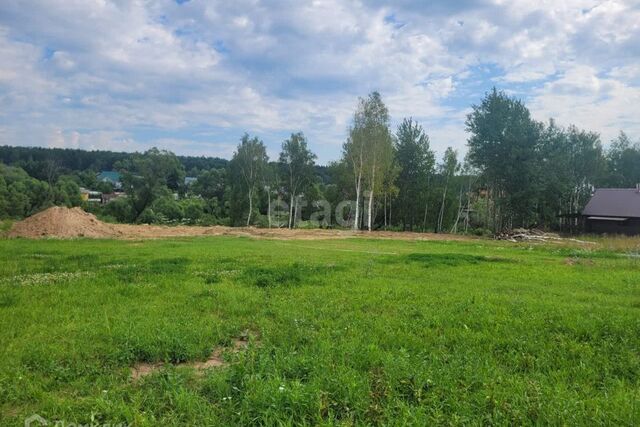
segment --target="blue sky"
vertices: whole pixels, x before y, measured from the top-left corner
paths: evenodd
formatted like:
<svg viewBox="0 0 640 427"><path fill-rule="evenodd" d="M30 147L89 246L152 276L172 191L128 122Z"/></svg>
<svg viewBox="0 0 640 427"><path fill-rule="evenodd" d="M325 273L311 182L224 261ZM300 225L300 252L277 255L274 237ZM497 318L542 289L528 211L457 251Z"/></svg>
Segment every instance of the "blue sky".
<svg viewBox="0 0 640 427"><path fill-rule="evenodd" d="M267 145L270 156L276 157L282 140L292 132L303 131L322 164L338 158L358 97L378 89L389 108L394 124L409 115L424 125L438 155L449 145L465 152L464 115L493 85L525 100L537 120L555 119L562 125L574 125L600 133L605 145L622 129L634 139L640 138L640 2L635 0L600 1L578 0L550 1L499 0L423 1L400 0L395 2L346 0L278 1L241 0L225 1L24 0L0 2L0 144L139 151L155 145L182 154L230 157L244 131L259 136Z"/></svg>

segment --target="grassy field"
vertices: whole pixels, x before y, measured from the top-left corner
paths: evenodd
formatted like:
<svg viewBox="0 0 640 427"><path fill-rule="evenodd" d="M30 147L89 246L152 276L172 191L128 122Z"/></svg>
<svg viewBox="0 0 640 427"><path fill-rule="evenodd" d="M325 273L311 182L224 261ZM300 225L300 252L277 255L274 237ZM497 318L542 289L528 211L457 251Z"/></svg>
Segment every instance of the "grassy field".
<svg viewBox="0 0 640 427"><path fill-rule="evenodd" d="M213 237L146 241L52 241L0 240L0 425L21 425L26 416L37 413L52 422L190 425L362 425L497 424L640 425L640 259L624 253L485 241L435 242L355 239L311 241L279 241ZM200 372L178 363L205 360L215 348L228 346L241 335L250 337L247 350L223 353L229 365ZM140 362L161 362L166 366L136 382L130 378L131 368Z"/></svg>

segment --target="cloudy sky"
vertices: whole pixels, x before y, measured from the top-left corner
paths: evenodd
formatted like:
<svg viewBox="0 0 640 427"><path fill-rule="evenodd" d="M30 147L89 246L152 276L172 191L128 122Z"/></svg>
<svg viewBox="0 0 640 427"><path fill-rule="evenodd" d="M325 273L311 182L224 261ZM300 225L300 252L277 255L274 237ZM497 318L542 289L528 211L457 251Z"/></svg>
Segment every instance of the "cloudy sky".
<svg viewBox="0 0 640 427"><path fill-rule="evenodd" d="M441 154L449 144L465 152L464 116L493 85L525 100L537 120L554 117L563 125L572 124L601 133L605 145L622 129L635 139L640 138L640 0L538 0L399 0L395 2L346 0L125 1L121 0L22 0L0 2L0 145L28 145L133 151L158 146L182 154L230 157L244 131L260 136L274 157L283 139L293 131L303 130L322 164L338 157L357 98L378 89L388 106L395 124L405 116L412 116L426 127L435 150Z"/></svg>

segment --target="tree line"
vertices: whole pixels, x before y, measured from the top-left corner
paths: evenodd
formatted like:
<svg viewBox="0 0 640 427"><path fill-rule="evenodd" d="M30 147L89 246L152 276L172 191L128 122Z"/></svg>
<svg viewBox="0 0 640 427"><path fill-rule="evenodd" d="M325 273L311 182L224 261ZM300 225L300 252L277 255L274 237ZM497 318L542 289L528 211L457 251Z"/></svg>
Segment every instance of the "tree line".
<svg viewBox="0 0 640 427"><path fill-rule="evenodd" d="M96 181L96 171L113 169L120 172L126 196L102 205L83 205L105 219L119 222L251 225L266 227L346 227L369 230L380 229L420 231L490 233L513 227L571 227L595 187L632 187L640 181L640 143L631 141L622 131L605 151L598 134L571 126L565 128L550 120L547 124L535 121L522 101L493 88L468 114L465 125L469 134L467 155L463 158L450 146L437 162L426 130L412 118L405 118L392 130L389 112L379 93L374 92L359 100L350 122L340 159L326 166L319 166L304 134L296 131L283 141L278 158L269 159L265 145L257 136L243 135L231 160L179 156L154 148L143 153L121 153L14 147L0 147L0 197L0 216L19 218L53 204L75 206L83 204L78 195L80 186L105 192L113 191L110 184ZM185 182L185 176L195 176L195 182Z"/></svg>

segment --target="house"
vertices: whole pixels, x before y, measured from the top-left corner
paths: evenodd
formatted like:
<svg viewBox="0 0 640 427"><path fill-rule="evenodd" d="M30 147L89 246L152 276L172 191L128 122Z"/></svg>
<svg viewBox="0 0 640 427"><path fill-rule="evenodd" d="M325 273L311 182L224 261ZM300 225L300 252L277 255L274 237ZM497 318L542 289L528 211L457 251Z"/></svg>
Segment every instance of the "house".
<svg viewBox="0 0 640 427"><path fill-rule="evenodd" d="M101 193L97 191L93 191L82 187L80 187L80 195L82 200L88 202L96 203L100 203L102 194Z"/></svg>
<svg viewBox="0 0 640 427"><path fill-rule="evenodd" d="M97 176L98 181L111 183L116 190L122 190L121 174L116 171L101 171Z"/></svg>
<svg viewBox="0 0 640 427"><path fill-rule="evenodd" d="M197 181L197 178L195 177L186 176L184 179L184 185L188 187L196 181Z"/></svg>
<svg viewBox="0 0 640 427"><path fill-rule="evenodd" d="M640 183L634 188L609 188L597 189L588 203L582 212L582 215L585 222L585 228L586 232L635 235L640 235Z"/></svg>

